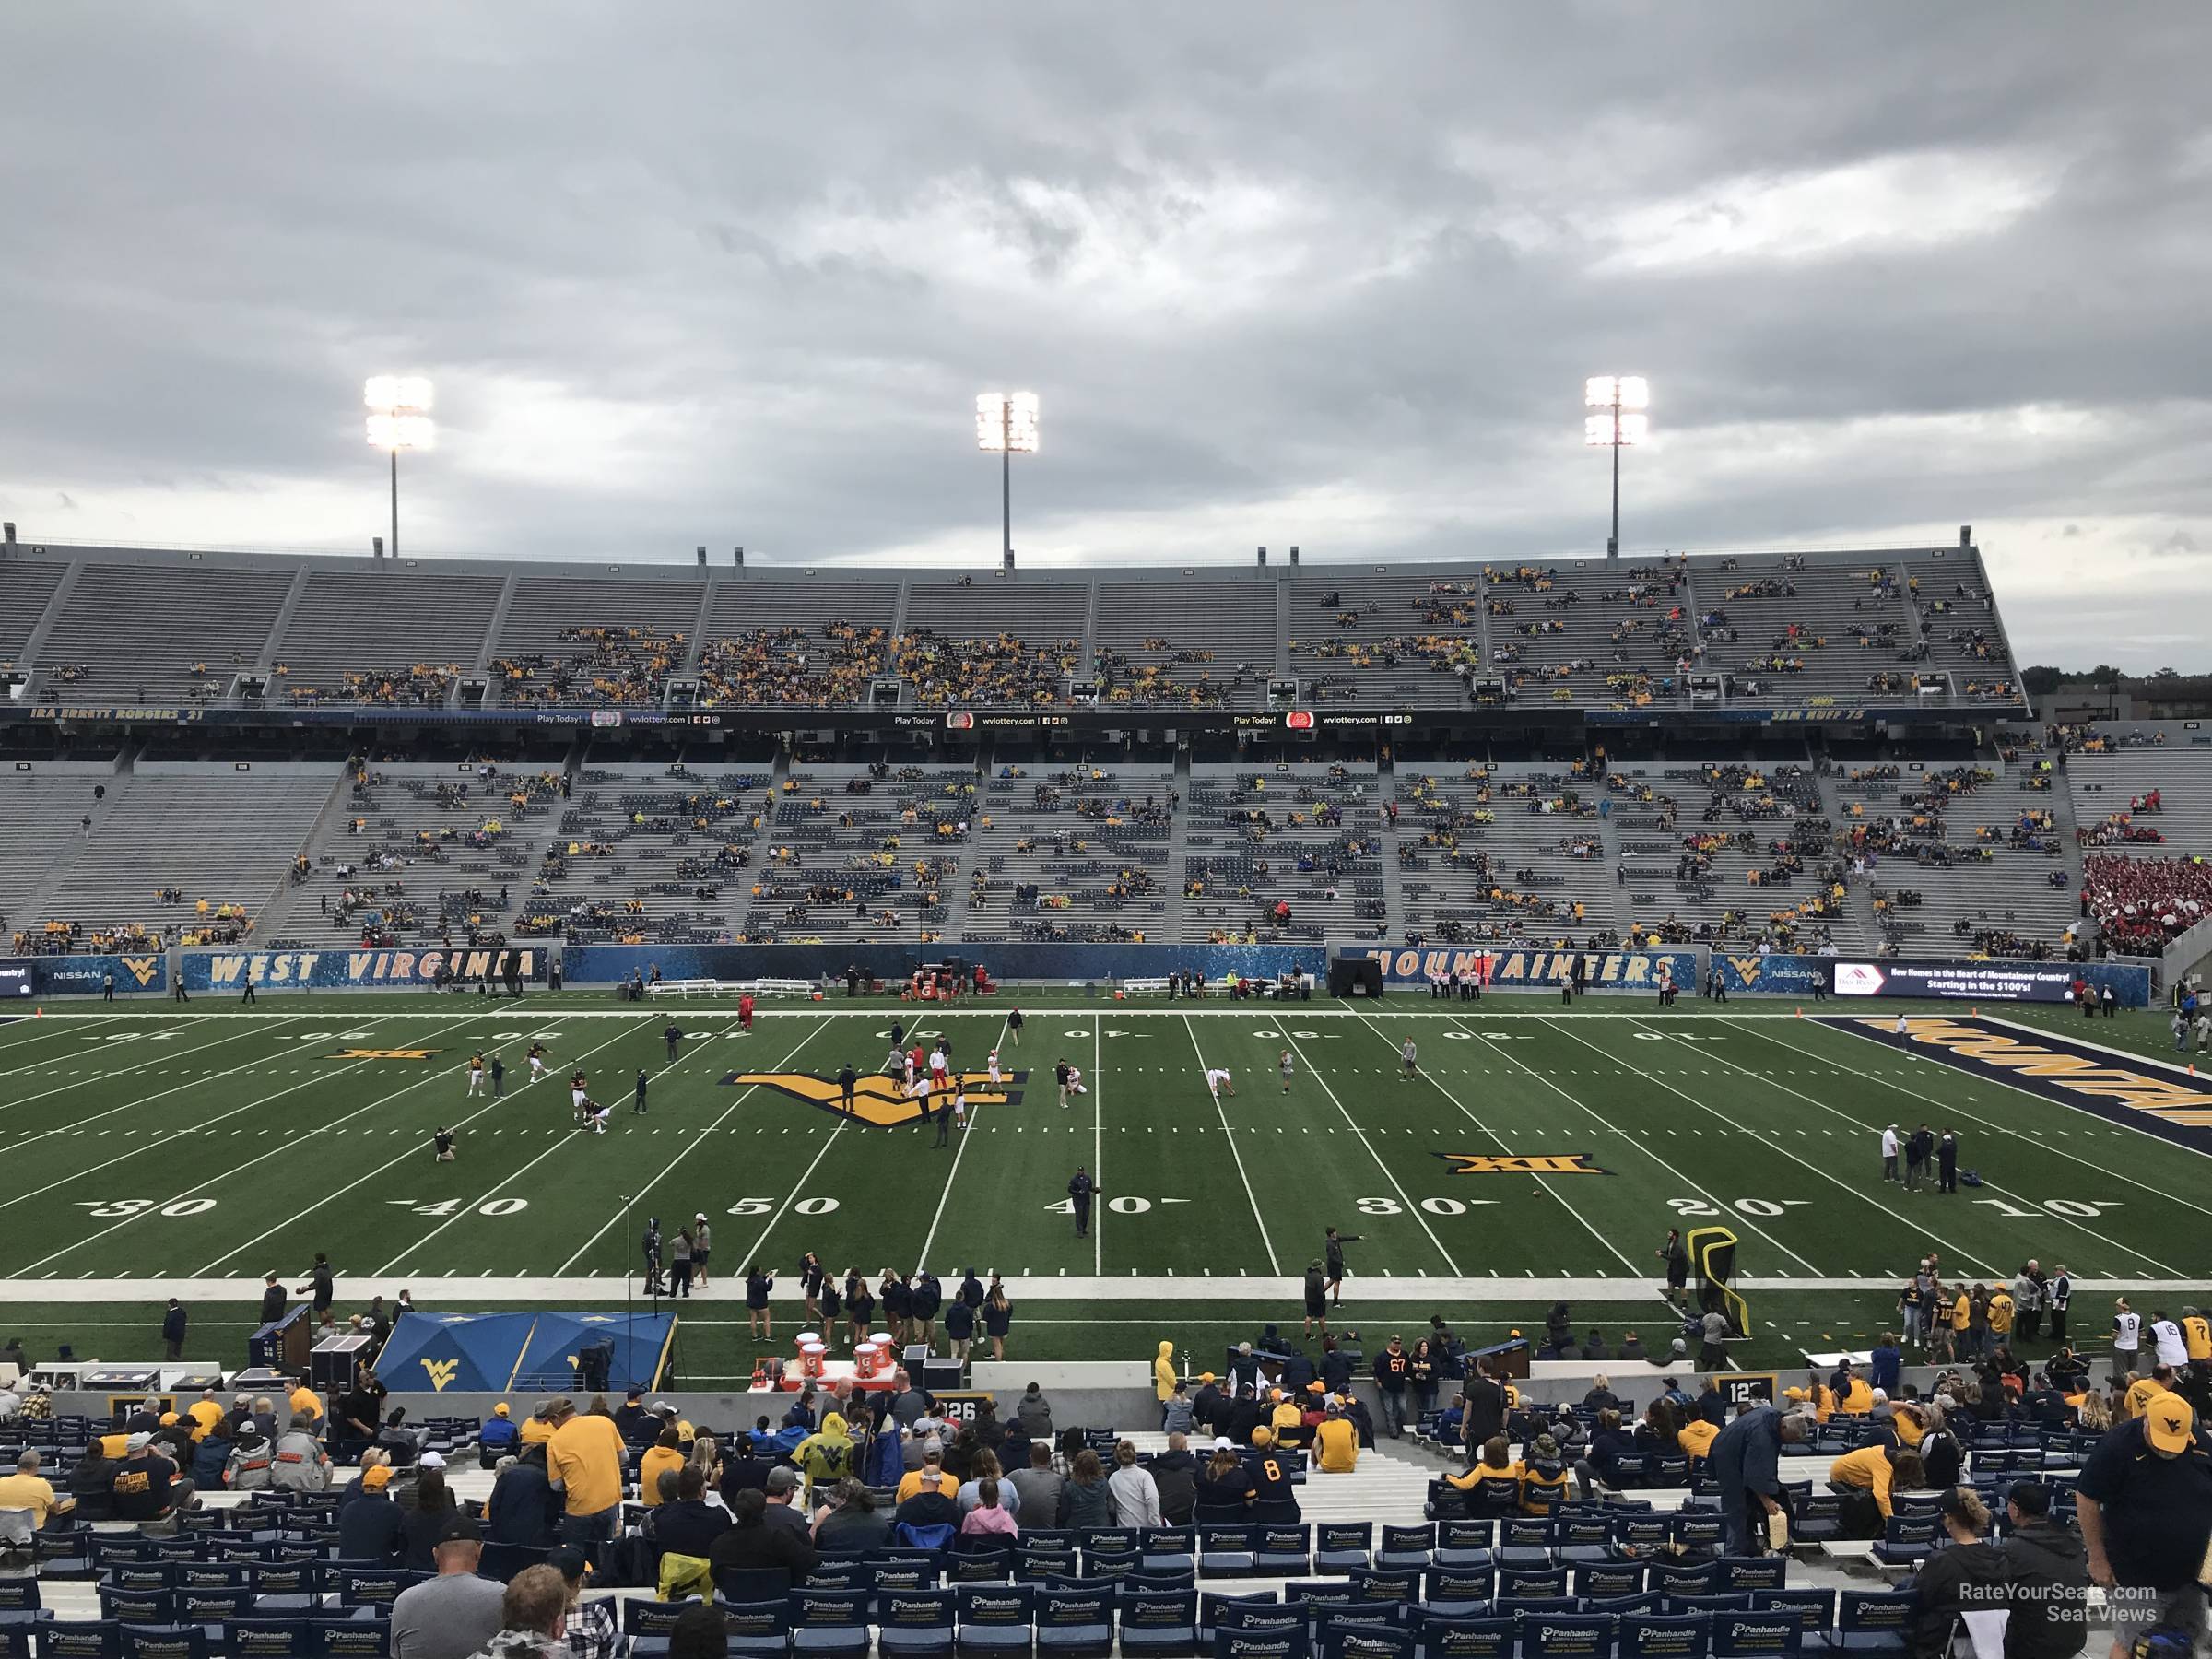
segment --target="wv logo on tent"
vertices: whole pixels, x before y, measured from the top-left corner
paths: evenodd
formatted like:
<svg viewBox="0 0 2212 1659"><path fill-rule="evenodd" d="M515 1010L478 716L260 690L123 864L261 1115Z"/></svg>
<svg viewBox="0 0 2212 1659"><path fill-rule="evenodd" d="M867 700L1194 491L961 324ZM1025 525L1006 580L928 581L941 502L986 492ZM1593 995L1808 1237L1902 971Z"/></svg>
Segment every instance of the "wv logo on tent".
<svg viewBox="0 0 2212 1659"><path fill-rule="evenodd" d="M896 1079L877 1074L857 1078L849 1110L837 1079L799 1073L739 1073L724 1077L724 1086L767 1088L845 1119L888 1129L917 1123L924 1119L924 1100L907 1094ZM971 1109L986 1104L1019 1105L1030 1072L1023 1070L1003 1075L1002 1084L992 1086L987 1072L966 1072L958 1077ZM949 1088L938 1090L936 1103L949 1111Z"/></svg>
<svg viewBox="0 0 2212 1659"><path fill-rule="evenodd" d="M459 1367L459 1359L435 1359L425 1358L420 1361L435 1392L441 1392L452 1383Z"/></svg>

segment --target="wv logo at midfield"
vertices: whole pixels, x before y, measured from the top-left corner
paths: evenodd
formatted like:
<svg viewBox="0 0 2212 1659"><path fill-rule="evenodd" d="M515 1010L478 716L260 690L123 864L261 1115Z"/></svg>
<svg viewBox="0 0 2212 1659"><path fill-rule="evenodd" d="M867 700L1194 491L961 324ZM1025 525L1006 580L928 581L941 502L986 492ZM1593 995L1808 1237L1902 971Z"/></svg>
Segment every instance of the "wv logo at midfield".
<svg viewBox="0 0 2212 1659"><path fill-rule="evenodd" d="M441 1392L451 1384L458 1370L459 1360L451 1359L442 1360L425 1358L420 1361L435 1392Z"/></svg>
<svg viewBox="0 0 2212 1659"><path fill-rule="evenodd" d="M1587 1154L1571 1153L1546 1155L1477 1155L1438 1153L1439 1157L1455 1167L1450 1172L1456 1174L1509 1173L1551 1174L1558 1173L1612 1173L1592 1164Z"/></svg>
<svg viewBox="0 0 2212 1659"><path fill-rule="evenodd" d="M924 1115L923 1100L907 1095L898 1080L883 1075L862 1076L855 1081L853 1109L848 1112L843 1104L841 1088L836 1079L798 1073L741 1073L724 1077L724 1086L768 1088L840 1116L887 1129L920 1122ZM965 1089L970 1106L1020 1103L1029 1071L1023 1070L1003 1075L1006 1082L994 1088L986 1072L960 1073L958 1081ZM949 1090L939 1090L940 1099Z"/></svg>

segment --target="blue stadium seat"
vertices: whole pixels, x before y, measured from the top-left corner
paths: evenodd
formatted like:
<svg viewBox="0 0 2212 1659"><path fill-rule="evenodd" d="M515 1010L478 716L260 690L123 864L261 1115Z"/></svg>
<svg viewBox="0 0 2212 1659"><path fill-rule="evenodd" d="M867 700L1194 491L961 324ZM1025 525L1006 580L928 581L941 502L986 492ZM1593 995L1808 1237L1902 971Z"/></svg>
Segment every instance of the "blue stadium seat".
<svg viewBox="0 0 2212 1659"><path fill-rule="evenodd" d="M956 1598L952 1590L879 1592L877 1598L877 1643L880 1653L888 1659L950 1659L954 1653Z"/></svg>
<svg viewBox="0 0 2212 1659"><path fill-rule="evenodd" d="M874 1586L879 1596L888 1591L912 1593L936 1588L940 1576L939 1559L935 1555L925 1551L882 1550L870 1557L874 1571Z"/></svg>
<svg viewBox="0 0 2212 1659"><path fill-rule="evenodd" d="M1806 1636L1805 1623L1789 1616L1790 1609L1716 1613L1713 1618L1712 1659L1783 1659L1802 1653Z"/></svg>
<svg viewBox="0 0 2212 1659"><path fill-rule="evenodd" d="M751 1606L775 1601L780 1605L793 1588L790 1571L783 1569L746 1569L724 1568L713 1571L716 1598L734 1604Z"/></svg>
<svg viewBox="0 0 2212 1659"><path fill-rule="evenodd" d="M1786 1580L1788 1558L1780 1554L1761 1557L1722 1557L1714 1564L1717 1570L1714 1588L1716 1592L1769 1592L1782 1589Z"/></svg>
<svg viewBox="0 0 2212 1659"><path fill-rule="evenodd" d="M1023 1659L1032 1651L1034 1616L1037 1590L1031 1585L997 1583L961 1583L957 1588L957 1651L962 1659Z"/></svg>
<svg viewBox="0 0 2212 1659"><path fill-rule="evenodd" d="M1893 1514L1885 1524L1883 1537L1874 1545L1874 1559L1888 1566L1915 1566L1934 1551L1938 1523L1933 1515L1923 1517Z"/></svg>
<svg viewBox="0 0 2212 1659"><path fill-rule="evenodd" d="M1406 1606L1419 1601L1423 1574L1418 1571L1371 1569L1353 1572L1347 1576L1347 1584L1359 1602L1371 1605Z"/></svg>
<svg viewBox="0 0 2212 1659"><path fill-rule="evenodd" d="M1517 1597L1561 1597L1568 1594L1569 1570L1563 1567L1543 1568L1511 1568L1500 1566L1497 1573L1497 1594L1500 1598Z"/></svg>
<svg viewBox="0 0 2212 1659"><path fill-rule="evenodd" d="M1428 1659L1512 1659L1518 1635L1517 1622L1512 1617L1443 1616L1417 1609L1413 1627Z"/></svg>
<svg viewBox="0 0 2212 1659"><path fill-rule="evenodd" d="M1321 1659L1418 1659L1418 1647L1415 1634L1410 1628L1335 1618L1324 1629L1320 1646Z"/></svg>
<svg viewBox="0 0 2212 1659"><path fill-rule="evenodd" d="M124 1620L148 1625L167 1624L171 1621L174 1604L173 1594L167 1589L152 1590L124 1588L104 1582L98 1589L102 1620Z"/></svg>
<svg viewBox="0 0 2212 1659"><path fill-rule="evenodd" d="M1444 1567L1467 1568L1491 1565L1496 1537L1496 1524L1488 1520L1448 1519L1437 1524L1434 1564Z"/></svg>
<svg viewBox="0 0 2212 1659"><path fill-rule="evenodd" d="M93 1621L57 1622L41 1627L40 1645L41 1659L121 1659L121 1627L117 1620L106 1618Z"/></svg>
<svg viewBox="0 0 2212 1659"><path fill-rule="evenodd" d="M1312 1644L1302 1625L1293 1630L1264 1632L1235 1632L1218 1630L1214 1633L1210 1650L1213 1659L1311 1659Z"/></svg>
<svg viewBox="0 0 2212 1659"><path fill-rule="evenodd" d="M1712 1616L1703 1613L1667 1615L1639 1613L1621 1615L1618 1630L1617 1651L1620 1659L1708 1659L1712 1641Z"/></svg>
<svg viewBox="0 0 2212 1659"><path fill-rule="evenodd" d="M1139 1588L1123 1591L1119 1599L1119 1633L1123 1659L1193 1659L1198 1649L1198 1598L1195 1590L1160 1591Z"/></svg>
<svg viewBox="0 0 2212 1659"><path fill-rule="evenodd" d="M1437 1527L1432 1522L1416 1525L1382 1524L1374 1558L1374 1566L1393 1570L1423 1570L1433 1564L1436 1547Z"/></svg>
<svg viewBox="0 0 2212 1659"><path fill-rule="evenodd" d="M257 1616L228 1621L224 1628L221 1648L228 1659L320 1659L322 1645L314 1619L302 1616L277 1618Z"/></svg>
<svg viewBox="0 0 2212 1659"><path fill-rule="evenodd" d="M1047 1589L1037 1593L1034 1603L1036 1646L1040 1659L1048 1653L1061 1659L1110 1659L1113 1649L1116 1592L1107 1585L1078 1590Z"/></svg>
<svg viewBox="0 0 2212 1659"><path fill-rule="evenodd" d="M1179 1571L1195 1569L1198 1542L1196 1528L1160 1527L1142 1529L1138 1540L1139 1570L1147 1571Z"/></svg>
<svg viewBox="0 0 2212 1659"><path fill-rule="evenodd" d="M1571 1593L1583 1599L1611 1599L1636 1595L1643 1594L1647 1576L1644 1563L1633 1560L1610 1560L1580 1563L1571 1570Z"/></svg>
<svg viewBox="0 0 2212 1659"><path fill-rule="evenodd" d="M1345 1571L1371 1564L1374 1545L1374 1523L1318 1523L1315 1529L1313 1561L1314 1571L1324 1572Z"/></svg>
<svg viewBox="0 0 2212 1659"><path fill-rule="evenodd" d="M1891 1591L1861 1591L1846 1589L1840 1592L1834 1626L1826 1637L1829 1646L1836 1651L1876 1655L1905 1654L1911 1651L1909 1633L1917 1611L1917 1595L1910 1589Z"/></svg>
<svg viewBox="0 0 2212 1659"><path fill-rule="evenodd" d="M872 1596L876 1588L873 1562L857 1556L831 1556L823 1558L806 1574L806 1589L819 1591L859 1592Z"/></svg>
<svg viewBox="0 0 2212 1659"><path fill-rule="evenodd" d="M1471 1616L1478 1609L1487 1609L1495 1594L1495 1571L1486 1566L1478 1568L1431 1567L1424 1576L1422 1604L1428 1606L1449 1609Z"/></svg>
<svg viewBox="0 0 2212 1659"><path fill-rule="evenodd" d="M1253 1535L1255 1572L1272 1575L1291 1576L1306 1572L1311 1565L1312 1535L1310 1527L1302 1524L1288 1524L1267 1523L1255 1527Z"/></svg>
<svg viewBox="0 0 2212 1659"><path fill-rule="evenodd" d="M718 1593L713 1605L724 1614L729 1653L738 1659L782 1659L790 1650L791 1611L787 1594L781 1594L773 1600L736 1603L725 1599Z"/></svg>
<svg viewBox="0 0 2212 1659"><path fill-rule="evenodd" d="M381 1616L382 1609L363 1607L353 1614L319 1617L313 1620L324 1659L385 1659L389 1653L390 1626L388 1618Z"/></svg>
<svg viewBox="0 0 2212 1659"><path fill-rule="evenodd" d="M854 1659L868 1653L871 1594L864 1591L818 1591L805 1587L793 1590L786 1599L790 1618L791 1652L813 1659Z"/></svg>
<svg viewBox="0 0 2212 1659"><path fill-rule="evenodd" d="M207 1630L198 1624L142 1625L125 1621L121 1627L122 1659L208 1659L209 1648Z"/></svg>
<svg viewBox="0 0 2212 1659"><path fill-rule="evenodd" d="M1516 1616L1524 1654L1540 1654L1548 1659L1608 1659L1615 1642L1618 1621L1612 1615L1582 1612L1524 1613Z"/></svg>
<svg viewBox="0 0 2212 1659"><path fill-rule="evenodd" d="M1079 1564L1078 1551L1072 1546L1039 1546L1025 1536L1018 1538L1016 1545L1014 1574L1016 1582L1041 1583L1052 1578L1077 1575Z"/></svg>
<svg viewBox="0 0 2212 1659"><path fill-rule="evenodd" d="M1230 1525L1206 1525L1199 1528L1199 1571L1203 1577L1250 1576L1254 1571L1258 1528L1248 1524Z"/></svg>
<svg viewBox="0 0 2212 1659"><path fill-rule="evenodd" d="M252 1616L256 1601L255 1594L249 1588L181 1588L174 1593L174 1622L219 1628L229 1620Z"/></svg>

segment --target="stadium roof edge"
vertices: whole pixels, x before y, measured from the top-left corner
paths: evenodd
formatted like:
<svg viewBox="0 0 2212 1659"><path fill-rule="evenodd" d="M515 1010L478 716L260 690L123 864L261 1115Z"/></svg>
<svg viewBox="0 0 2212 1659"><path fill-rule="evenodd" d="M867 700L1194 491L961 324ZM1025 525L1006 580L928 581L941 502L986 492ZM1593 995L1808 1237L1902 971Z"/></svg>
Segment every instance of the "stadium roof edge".
<svg viewBox="0 0 2212 1659"><path fill-rule="evenodd" d="M771 582L844 581L894 582L965 577L1022 584L1153 582L1182 577L1265 582L1295 580L1325 582L1339 572L1460 575L1487 567L1596 571L1611 566L1624 572L1685 558L1696 568L1710 568L1726 559L1801 559L1828 568L1868 559L1936 559L1977 552L1971 546L1911 544L1806 547L1784 545L1704 549L1626 551L1615 561L1599 553L1393 559L1313 557L1298 566L1163 558L1152 562L1031 566L1006 572L995 566L869 563L848 556L786 563L759 557L746 566L630 557L587 560L429 553L379 559L366 553L329 549L19 540L0 558L53 562L94 559L139 564L235 568L335 564L378 570L468 570L571 580L616 578L648 581Z"/></svg>

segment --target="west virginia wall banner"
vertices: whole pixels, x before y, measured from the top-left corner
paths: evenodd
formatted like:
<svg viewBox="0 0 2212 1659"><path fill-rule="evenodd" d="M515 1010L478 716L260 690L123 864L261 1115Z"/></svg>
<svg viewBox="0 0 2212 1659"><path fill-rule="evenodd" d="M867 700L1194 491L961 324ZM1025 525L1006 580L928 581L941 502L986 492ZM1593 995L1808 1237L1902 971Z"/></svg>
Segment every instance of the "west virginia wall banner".
<svg viewBox="0 0 2212 1659"><path fill-rule="evenodd" d="M1448 947L1373 947L1361 952L1381 965L1387 982L1419 985L1452 972L1476 977L1486 988L1504 990L1551 990L1572 978L1577 959L1581 959L1586 984L1591 990L1633 991L1656 994L1664 977L1687 996L1699 989L1697 951L1566 951Z"/></svg>
<svg viewBox="0 0 2212 1659"><path fill-rule="evenodd" d="M547 953L534 947L495 949L362 950L276 950L193 951L181 954L182 979L187 992L241 991L248 983L256 988L326 989L402 987L427 987L438 982L442 971L465 982L505 980L511 963L524 981L544 979Z"/></svg>
<svg viewBox="0 0 2212 1659"><path fill-rule="evenodd" d="M0 959L0 997L19 998L40 995L99 995L104 993L108 977L112 975L117 998L152 992L166 994L170 987L166 955L156 951L142 954L81 955Z"/></svg>

